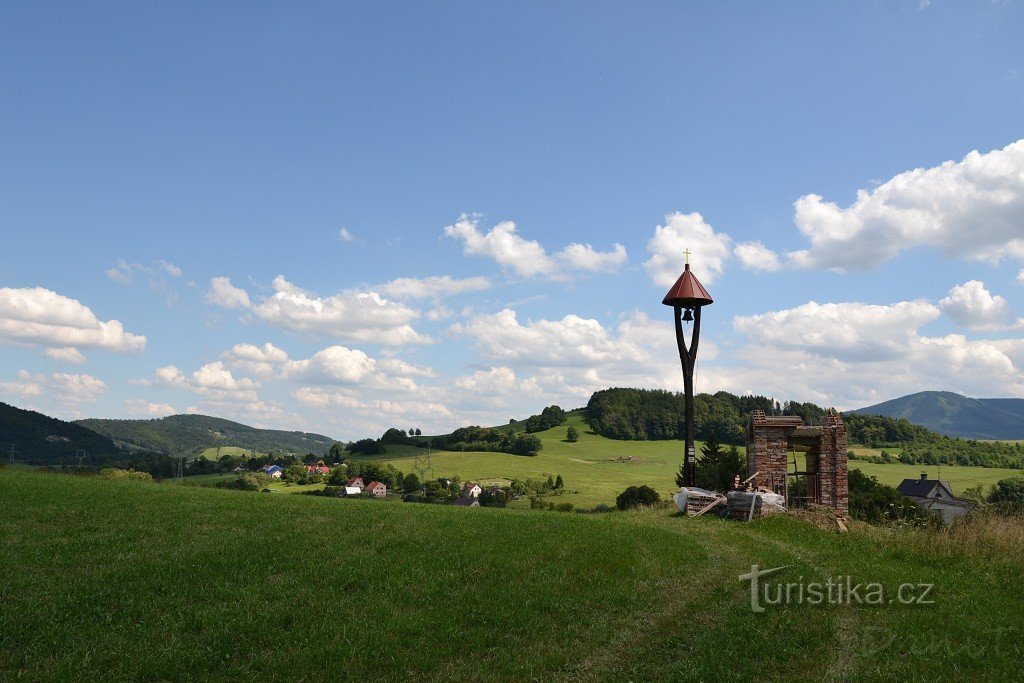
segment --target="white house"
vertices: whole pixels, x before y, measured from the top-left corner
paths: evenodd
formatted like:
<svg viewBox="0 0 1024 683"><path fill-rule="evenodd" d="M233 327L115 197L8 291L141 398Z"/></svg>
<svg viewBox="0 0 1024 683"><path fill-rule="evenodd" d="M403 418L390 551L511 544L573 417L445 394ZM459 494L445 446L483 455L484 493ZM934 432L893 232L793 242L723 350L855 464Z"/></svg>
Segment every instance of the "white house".
<svg viewBox="0 0 1024 683"><path fill-rule="evenodd" d="M272 465L264 469L264 473L273 479L280 479L283 474L283 468L277 465Z"/></svg>
<svg viewBox="0 0 1024 683"><path fill-rule="evenodd" d="M472 482L466 482L463 487L462 494L463 496L470 497L474 499L478 498L482 492L482 488L478 483Z"/></svg>
<svg viewBox="0 0 1024 683"><path fill-rule="evenodd" d="M950 524L955 519L967 514L973 510L975 505L972 501L957 498L952 492L947 480L929 480L926 473L922 473L920 479L906 479L896 488L899 492L910 498L922 508L940 513L945 523Z"/></svg>

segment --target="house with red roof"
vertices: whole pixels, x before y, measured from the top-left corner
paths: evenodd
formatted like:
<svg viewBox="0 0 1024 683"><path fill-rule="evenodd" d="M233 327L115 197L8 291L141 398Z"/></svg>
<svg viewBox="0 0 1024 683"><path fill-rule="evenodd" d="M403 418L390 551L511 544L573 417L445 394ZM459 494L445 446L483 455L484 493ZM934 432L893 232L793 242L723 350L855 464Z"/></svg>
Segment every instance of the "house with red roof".
<svg viewBox="0 0 1024 683"><path fill-rule="evenodd" d="M355 487L361 489L365 488L364 480L359 476L349 478L347 485L349 487Z"/></svg>
<svg viewBox="0 0 1024 683"><path fill-rule="evenodd" d="M382 498L386 497L387 493L387 487L382 482L374 481L367 486L365 490L375 497Z"/></svg>

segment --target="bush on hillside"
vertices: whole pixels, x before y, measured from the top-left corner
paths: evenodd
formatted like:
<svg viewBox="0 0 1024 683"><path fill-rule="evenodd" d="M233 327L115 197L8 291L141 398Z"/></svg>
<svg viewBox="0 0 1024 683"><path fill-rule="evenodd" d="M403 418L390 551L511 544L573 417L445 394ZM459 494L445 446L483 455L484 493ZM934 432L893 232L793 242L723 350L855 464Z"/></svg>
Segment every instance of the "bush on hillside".
<svg viewBox="0 0 1024 683"><path fill-rule="evenodd" d="M630 486L617 496L616 501L616 506L621 510L625 510L640 507L648 507L656 504L660 502L660 496L655 490L650 487L645 485L639 486Z"/></svg>
<svg viewBox="0 0 1024 683"><path fill-rule="evenodd" d="M153 476L147 472L114 468L104 468L99 471L98 476L109 479L127 479L147 481L153 481Z"/></svg>
<svg viewBox="0 0 1024 683"><path fill-rule="evenodd" d="M566 413L562 408L556 405L552 405L543 409L540 415L533 415L523 421L523 425L526 432L531 433L542 431L564 424L567 418Z"/></svg>
<svg viewBox="0 0 1024 683"><path fill-rule="evenodd" d="M377 455L385 453L385 446L377 440L371 439L362 439L353 443L348 446L348 451L354 454L373 455Z"/></svg>
<svg viewBox="0 0 1024 683"><path fill-rule="evenodd" d="M573 426L569 426L567 432L566 441L572 443L578 442L579 438L579 432L577 428Z"/></svg>
<svg viewBox="0 0 1024 683"><path fill-rule="evenodd" d="M848 471L849 493L849 510L852 517L872 524L885 525L905 525L926 527L941 523L939 516L920 507L916 503L893 488L880 483L876 477L864 475L860 470L852 469Z"/></svg>

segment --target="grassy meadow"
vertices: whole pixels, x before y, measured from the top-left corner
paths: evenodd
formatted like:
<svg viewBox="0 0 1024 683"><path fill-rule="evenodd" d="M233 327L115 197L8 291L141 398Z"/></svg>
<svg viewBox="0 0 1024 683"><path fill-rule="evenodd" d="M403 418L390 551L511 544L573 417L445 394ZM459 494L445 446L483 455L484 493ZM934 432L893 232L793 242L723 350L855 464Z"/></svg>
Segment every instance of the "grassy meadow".
<svg viewBox="0 0 1024 683"><path fill-rule="evenodd" d="M0 469L0 567L0 680L202 679L207 680L356 678L474 680L545 678L600 680L731 679L1011 679L1019 675L1022 624L1017 586L1024 580L1024 530L1000 528L973 545L953 533L894 532L857 525L844 535L790 517L744 524L711 518L680 518L667 509L588 515L282 496L52 474ZM935 583L933 606L771 606L764 615L751 612L749 584L737 579L751 567L791 565L785 576L820 581L845 575L894 588L902 582Z"/></svg>
<svg viewBox="0 0 1024 683"><path fill-rule="evenodd" d="M459 475L463 481L474 480L489 483L506 483L513 478L544 478L561 474L565 480L566 494L549 500L572 503L578 507L589 508L599 503L614 504L615 497L629 485L647 484L667 498L678 490L673 480L682 460L683 442L679 440L657 441L625 441L608 439L592 432L579 411L572 411L565 425L537 433L543 444L542 450L535 456L528 457L486 452L431 452L435 477ZM974 467L930 466L868 463L861 461L850 461L850 467L859 469L888 485L897 486L904 478L916 478L926 470L931 478L940 475L950 481L955 493L961 493L967 488L980 484L987 486L1003 478L1024 475L1023 471ZM389 446L387 454L374 458L392 464L405 473L414 471L415 455L422 450L409 446ZM575 426L580 432L579 442L571 443L564 441L568 426ZM854 446L858 456L879 455L881 450ZM885 449L897 456L899 449Z"/></svg>

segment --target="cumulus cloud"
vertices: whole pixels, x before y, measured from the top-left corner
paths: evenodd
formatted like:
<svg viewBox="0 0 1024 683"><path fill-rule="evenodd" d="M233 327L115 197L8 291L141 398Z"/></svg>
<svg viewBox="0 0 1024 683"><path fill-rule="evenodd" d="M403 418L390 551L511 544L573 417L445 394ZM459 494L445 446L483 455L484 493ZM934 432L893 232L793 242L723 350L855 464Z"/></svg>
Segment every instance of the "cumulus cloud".
<svg viewBox="0 0 1024 683"><path fill-rule="evenodd" d="M615 243L611 252L601 252L596 250L589 244L572 243L557 254L557 258L571 269L589 271L614 271L628 260L627 252L623 245Z"/></svg>
<svg viewBox="0 0 1024 683"><path fill-rule="evenodd" d="M446 275L421 278L397 278L381 286L380 290L386 295L402 300L409 299L439 299L464 293L488 290L492 285L488 279L480 276L461 279L455 278Z"/></svg>
<svg viewBox="0 0 1024 683"><path fill-rule="evenodd" d="M96 348L121 353L142 353L146 344L146 337L126 332L118 320L102 321L87 307L78 301L41 287L16 289L0 287L0 344L37 345L58 350L53 357L66 360L81 357L73 354L80 348Z"/></svg>
<svg viewBox="0 0 1024 683"><path fill-rule="evenodd" d="M745 269L763 272L776 272L782 268L782 264L777 253L769 249L759 240L737 244L734 250L735 255Z"/></svg>
<svg viewBox="0 0 1024 683"><path fill-rule="evenodd" d="M143 399L127 399L123 402L127 413L133 416L141 418L161 418L178 413L173 406L165 403L155 403L147 401Z"/></svg>
<svg viewBox="0 0 1024 683"><path fill-rule="evenodd" d="M796 226L811 242L810 248L789 253L789 261L799 268L824 268L840 271L871 269L893 258L906 249L925 246L938 248L948 256L997 264L1004 258L1024 259L1024 139L985 154L973 151L958 162L949 161L928 169L920 168L902 173L871 190L859 190L855 202L844 208L815 194L807 194L796 201Z"/></svg>
<svg viewBox="0 0 1024 683"><path fill-rule="evenodd" d="M43 354L54 360L72 364L84 364L86 360L85 356L75 348L69 347L61 348L49 348L44 350Z"/></svg>
<svg viewBox="0 0 1024 683"><path fill-rule="evenodd" d="M1024 343L1020 340L971 340L962 335L928 336L921 333L921 328L941 315L939 308L925 301L904 301L889 305L870 305L856 302L820 304L812 302L794 308L735 318L734 326L749 342L739 347L729 366L704 365L697 380L705 390L724 390L765 394L783 399L809 400L843 409L855 408L924 389L946 389L974 396L1019 395L1024 388Z"/></svg>
<svg viewBox="0 0 1024 683"><path fill-rule="evenodd" d="M459 390L479 395L488 395L500 397L515 395L520 396L525 395L529 396L541 393L541 391L536 378L519 379L511 368L504 366L477 371L469 375L456 378L453 383Z"/></svg>
<svg viewBox="0 0 1024 683"><path fill-rule="evenodd" d="M451 327L454 333L473 340L482 359L494 363L493 367L456 380L457 389L480 391L491 386L495 395L501 395L503 382L529 390L539 389L547 397L570 404L586 400L593 391L611 386L632 386L681 389L681 373L674 359L677 355L671 321L657 322L637 312L622 320L616 328L608 328L596 320L570 314L558 320L538 320L522 323L512 309L505 309L497 313L479 316ZM706 338L701 342L702 358L709 359L717 356L717 349L712 340Z"/></svg>
<svg viewBox="0 0 1024 683"><path fill-rule="evenodd" d="M248 344L238 344L224 354L227 364L233 368L249 372L267 380L278 380L316 384L340 384L357 385L365 389L380 389L406 391L418 390L414 377L434 377L433 369L415 365L395 358L375 359L360 350L337 345L325 348L305 359L290 359L284 351L269 343L259 346Z"/></svg>
<svg viewBox="0 0 1024 683"><path fill-rule="evenodd" d="M260 387L260 383L247 377L236 378L221 360L204 365L189 375L184 374L177 366L171 365L161 367L156 370L156 382L167 386L184 389L214 400L229 402L254 402L259 401L255 390Z"/></svg>
<svg viewBox="0 0 1024 683"><path fill-rule="evenodd" d="M654 236L648 241L647 250L651 256L643 265L657 286L669 287L677 280L685 265L685 249L690 251L690 261L699 273L702 283L710 283L724 271L725 263L731 255L731 238L726 234L716 232L699 213L684 214L678 212L665 215L665 225L656 225Z"/></svg>
<svg viewBox="0 0 1024 683"><path fill-rule="evenodd" d="M297 287L279 275L273 282L274 294L254 305L251 311L263 321L284 329L329 337L344 341L367 342L393 346L433 343L431 338L416 331L410 323L421 315L418 311L384 298L379 293L372 291L347 290L330 297L319 297Z"/></svg>
<svg viewBox="0 0 1024 683"><path fill-rule="evenodd" d="M27 398L43 395L43 384L46 380L41 376L33 377L28 371L22 370L17 373L17 380L0 381L0 396L7 398L12 396L20 398Z"/></svg>
<svg viewBox="0 0 1024 683"><path fill-rule="evenodd" d="M343 242L352 242L356 239L354 235L346 228L341 228L338 232L339 239Z"/></svg>
<svg viewBox="0 0 1024 683"><path fill-rule="evenodd" d="M211 279L209 288L204 297L208 303L227 309L248 308L252 305L246 291L233 285L228 277L218 276Z"/></svg>
<svg viewBox="0 0 1024 683"><path fill-rule="evenodd" d="M444 236L463 242L463 254L488 257L503 267L522 277L546 276L555 279L565 279L569 270L596 271L616 268L627 260L626 249L620 244L615 244L610 252L599 252L590 245L574 243L569 245L552 257L538 241L523 238L518 232L514 221L504 221L494 225L490 231L482 232L479 228L479 216L475 214L462 214L456 223L445 227Z"/></svg>
<svg viewBox="0 0 1024 683"><path fill-rule="evenodd" d="M907 345L913 342L920 327L940 316L940 309L923 299L888 305L875 305L860 303L819 303L812 301L795 308L734 318L733 328L758 343L778 348L787 348L817 351L845 360L893 358L899 356Z"/></svg>
<svg viewBox="0 0 1024 683"><path fill-rule="evenodd" d="M951 288L948 295L939 302L940 309L956 323L971 330L982 331L1004 329L1014 324L1007 300L1003 296L992 295L981 281L972 280Z"/></svg>

